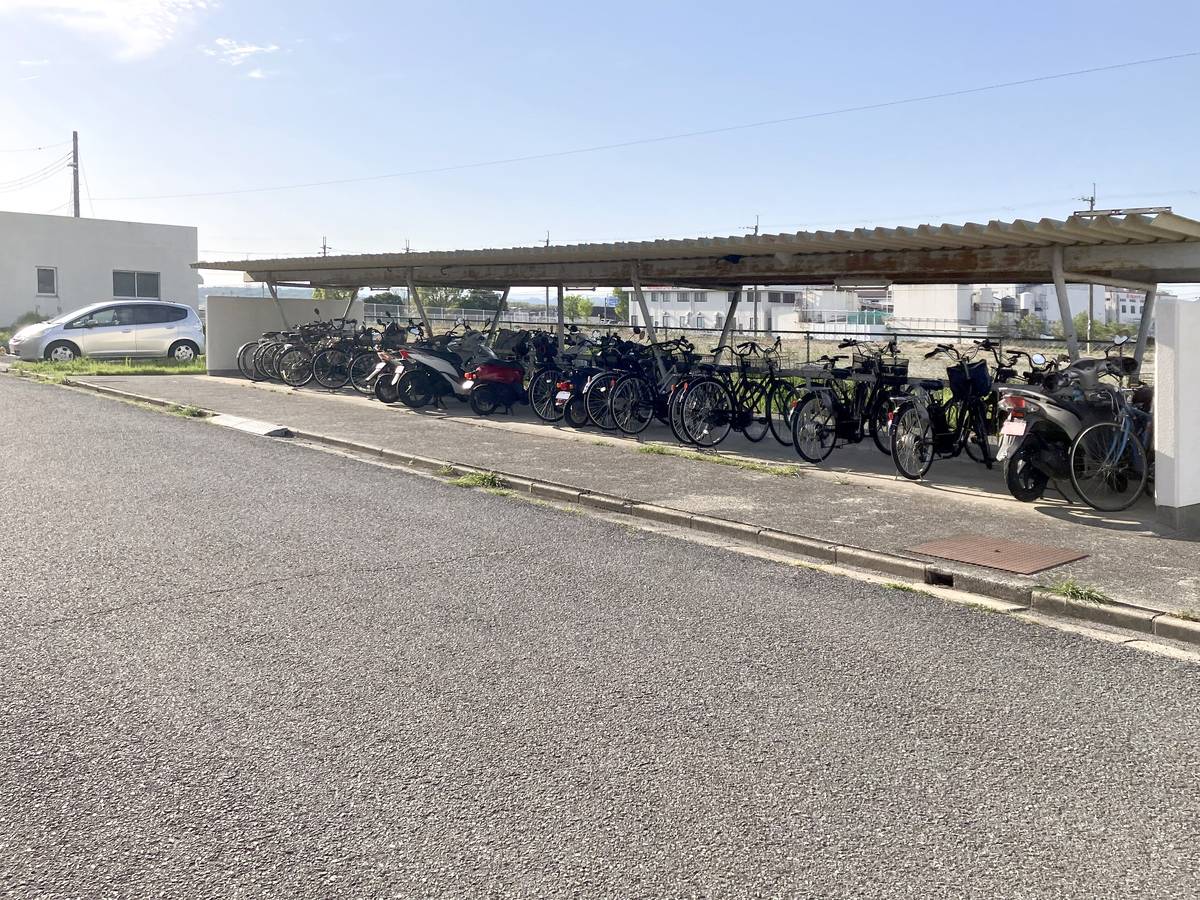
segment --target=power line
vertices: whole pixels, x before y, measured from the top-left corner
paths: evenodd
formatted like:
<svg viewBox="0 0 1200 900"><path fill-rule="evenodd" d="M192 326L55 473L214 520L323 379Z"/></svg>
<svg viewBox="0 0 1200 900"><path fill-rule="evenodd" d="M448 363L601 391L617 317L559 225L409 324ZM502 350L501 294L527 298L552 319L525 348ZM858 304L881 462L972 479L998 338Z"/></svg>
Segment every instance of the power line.
<svg viewBox="0 0 1200 900"><path fill-rule="evenodd" d="M995 91L1015 87L1190 58L1200 57L1200 50L1183 53L1130 61L979 86L773 119L571 149L463 164L382 174L252 188L172 194L97 198L103 202L189 199L203 197L228 196L350 184L443 173L556 158L693 138L914 104Z"/></svg>
<svg viewBox="0 0 1200 900"><path fill-rule="evenodd" d="M20 153L37 152L52 149L63 146L69 145L71 141L64 141L40 146L23 148L0 148L0 153Z"/></svg>
<svg viewBox="0 0 1200 900"><path fill-rule="evenodd" d="M9 193L21 191L40 183L54 176L68 167L68 161L70 154L41 169L7 182L0 182L0 193Z"/></svg>

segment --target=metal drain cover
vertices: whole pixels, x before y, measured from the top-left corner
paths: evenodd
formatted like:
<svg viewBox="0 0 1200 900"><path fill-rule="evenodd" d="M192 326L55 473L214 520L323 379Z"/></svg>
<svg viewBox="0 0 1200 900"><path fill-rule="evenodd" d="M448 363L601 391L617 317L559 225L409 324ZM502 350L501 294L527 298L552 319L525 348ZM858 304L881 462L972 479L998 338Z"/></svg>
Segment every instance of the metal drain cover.
<svg viewBox="0 0 1200 900"><path fill-rule="evenodd" d="M981 535L960 535L908 548L910 552L986 567L1023 575L1029 575L1084 558L1089 555L1074 550L1012 541Z"/></svg>

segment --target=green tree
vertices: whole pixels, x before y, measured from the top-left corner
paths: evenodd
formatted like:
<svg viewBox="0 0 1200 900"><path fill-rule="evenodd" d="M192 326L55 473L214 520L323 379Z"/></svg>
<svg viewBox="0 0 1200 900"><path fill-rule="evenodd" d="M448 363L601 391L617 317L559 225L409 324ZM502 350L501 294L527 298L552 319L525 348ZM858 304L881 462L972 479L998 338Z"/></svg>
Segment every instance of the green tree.
<svg viewBox="0 0 1200 900"><path fill-rule="evenodd" d="M592 301L588 298L582 295L574 294L569 294L564 297L563 303L565 316L572 318L585 318L591 316L592 305Z"/></svg>
<svg viewBox="0 0 1200 900"><path fill-rule="evenodd" d="M622 322L627 322L629 310L629 296L619 288L613 288L613 296L618 297L615 309L615 313L618 320Z"/></svg>
<svg viewBox="0 0 1200 900"><path fill-rule="evenodd" d="M501 296L498 292L487 290L475 289L470 291L463 304L464 307L470 309L495 310L499 308Z"/></svg>
<svg viewBox="0 0 1200 900"><path fill-rule="evenodd" d="M327 288L319 287L313 289L312 300L337 300L343 302L349 300L352 296L357 294L357 290L352 288Z"/></svg>
<svg viewBox="0 0 1200 900"><path fill-rule="evenodd" d="M1027 339L1039 337L1046 332L1046 323L1039 317L1033 315L1029 315L1018 320L1017 325L1017 331L1020 336Z"/></svg>
<svg viewBox="0 0 1200 900"><path fill-rule="evenodd" d="M469 294L466 290L450 287L437 286L433 287L417 287L418 297L426 307L441 308L462 308Z"/></svg>

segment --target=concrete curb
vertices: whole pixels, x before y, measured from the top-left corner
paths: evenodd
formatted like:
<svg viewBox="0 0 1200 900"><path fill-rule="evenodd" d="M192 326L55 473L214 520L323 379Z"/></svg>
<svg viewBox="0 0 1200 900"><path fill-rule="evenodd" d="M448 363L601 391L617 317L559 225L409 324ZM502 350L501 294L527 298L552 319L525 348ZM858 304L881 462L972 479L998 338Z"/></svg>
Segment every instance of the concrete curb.
<svg viewBox="0 0 1200 900"><path fill-rule="evenodd" d="M954 589L1014 604L1019 608L1132 630L1173 640L1200 645L1200 623L1176 617L1160 611L1120 602L1087 602L1075 600L1026 582L991 574L967 573L920 560L832 542L748 523L685 511L598 491L388 449L319 433L287 429L288 436L336 448L379 457L394 463L440 475L492 474L511 490L552 501L576 503L651 521L718 535L823 562ZM180 404L86 382L66 381L62 383L123 399L174 408Z"/></svg>

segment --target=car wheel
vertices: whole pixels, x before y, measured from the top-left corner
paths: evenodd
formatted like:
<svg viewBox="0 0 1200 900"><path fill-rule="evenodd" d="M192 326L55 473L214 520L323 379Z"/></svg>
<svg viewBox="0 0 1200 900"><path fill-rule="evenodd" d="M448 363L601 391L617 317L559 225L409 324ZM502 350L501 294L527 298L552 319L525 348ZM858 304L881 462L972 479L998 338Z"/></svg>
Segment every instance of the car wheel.
<svg viewBox="0 0 1200 900"><path fill-rule="evenodd" d="M44 354L44 358L49 361L56 362L70 362L80 357L81 355L77 347L70 343L65 341L55 341L45 348Z"/></svg>
<svg viewBox="0 0 1200 900"><path fill-rule="evenodd" d="M179 341L171 346L168 352L168 357L173 360L180 363L189 363L194 361L199 355L199 349L197 345L189 341Z"/></svg>

